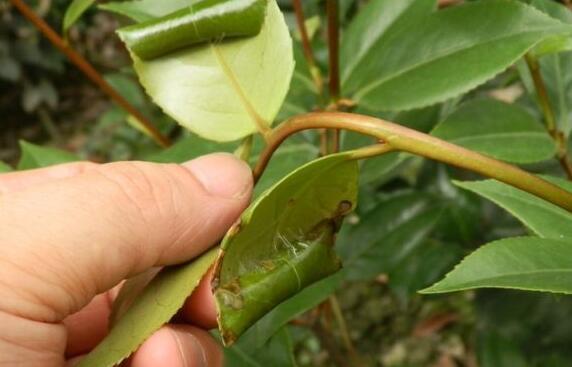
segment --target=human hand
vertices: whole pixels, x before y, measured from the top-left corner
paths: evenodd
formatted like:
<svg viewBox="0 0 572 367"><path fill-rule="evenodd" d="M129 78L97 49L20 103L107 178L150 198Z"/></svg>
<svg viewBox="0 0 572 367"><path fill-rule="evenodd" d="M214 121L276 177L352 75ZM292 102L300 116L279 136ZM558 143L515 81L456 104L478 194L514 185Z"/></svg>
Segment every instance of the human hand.
<svg viewBox="0 0 572 367"><path fill-rule="evenodd" d="M228 154L213 154L196 159L183 165L128 162L99 165L92 163L74 163L42 169L0 175L0 326L0 366L60 367L73 364L96 345L107 333L111 301L121 281L155 267L181 263L196 257L218 241L249 203L252 187L252 177L247 165ZM216 326L214 305L208 282L204 280L179 312L184 324L165 326L148 339L129 360L130 367L162 366L169 367L217 367L222 365L222 355L216 343L207 332L191 324L207 328Z"/></svg>

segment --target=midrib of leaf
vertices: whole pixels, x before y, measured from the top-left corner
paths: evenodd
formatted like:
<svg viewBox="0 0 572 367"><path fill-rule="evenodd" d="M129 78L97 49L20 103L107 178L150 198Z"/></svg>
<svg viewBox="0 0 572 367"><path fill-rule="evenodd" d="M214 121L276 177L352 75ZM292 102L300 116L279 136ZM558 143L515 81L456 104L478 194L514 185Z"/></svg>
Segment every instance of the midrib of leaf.
<svg viewBox="0 0 572 367"><path fill-rule="evenodd" d="M270 123L262 118L258 113L244 92L235 74L226 61L223 55L215 44L211 43L210 47L218 62L223 72L229 81L233 89L241 101L244 108L255 124L259 132L265 137L270 130Z"/></svg>
<svg viewBox="0 0 572 367"><path fill-rule="evenodd" d="M478 286L478 284L482 282L489 281L505 280L510 278L523 276L528 275L533 275L549 273L572 273L572 269L568 268L554 268L552 269L536 270L532 270L518 271L500 274L492 276L459 283L455 286L444 286L444 288L450 288L471 287ZM499 287L508 288L506 287L517 288L512 286L491 286L492 287ZM516 289L529 289L534 287L519 287ZM545 289L541 287L537 288ZM461 263L459 266L463 265Z"/></svg>
<svg viewBox="0 0 572 367"><path fill-rule="evenodd" d="M493 38L485 42L468 47L462 45L450 48L445 50L440 54L432 58L418 62L392 75L372 82L356 92L354 98L359 101L362 97L380 85L389 81L396 79L413 70L419 68L426 66L430 64L452 56L456 54L468 51L474 48L485 46L488 44L512 38L517 36L521 37L541 31L539 28L534 30L528 30L523 32L519 32L499 37ZM540 39L532 44L531 47L538 42L542 39Z"/></svg>

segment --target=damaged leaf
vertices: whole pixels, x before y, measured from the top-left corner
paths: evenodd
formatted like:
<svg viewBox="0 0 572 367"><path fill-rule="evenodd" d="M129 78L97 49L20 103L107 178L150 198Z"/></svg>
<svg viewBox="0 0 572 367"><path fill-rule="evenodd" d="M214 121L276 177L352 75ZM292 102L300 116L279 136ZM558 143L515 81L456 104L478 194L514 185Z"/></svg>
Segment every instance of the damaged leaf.
<svg viewBox="0 0 572 367"><path fill-rule="evenodd" d="M240 222L227 235L221 245L222 252L218 259L214 282L215 296L219 313L219 326L225 344L232 344L239 335L278 304L313 283L337 271L340 267L340 262L333 249L335 234L339 228L342 218L354 208L357 194L357 162L348 159L347 153L319 159L296 170L260 197L242 216Z"/></svg>

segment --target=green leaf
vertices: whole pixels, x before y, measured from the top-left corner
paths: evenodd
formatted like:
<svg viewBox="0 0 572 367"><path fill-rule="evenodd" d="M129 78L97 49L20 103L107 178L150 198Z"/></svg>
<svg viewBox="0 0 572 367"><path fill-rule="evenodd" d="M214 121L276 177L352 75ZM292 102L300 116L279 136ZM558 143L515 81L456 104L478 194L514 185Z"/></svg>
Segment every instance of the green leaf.
<svg viewBox="0 0 572 367"><path fill-rule="evenodd" d="M21 155L20 160L17 166L17 170L25 170L39 168L59 164L77 161L80 161L79 157L69 152L53 148L35 145L24 141L20 141Z"/></svg>
<svg viewBox="0 0 572 367"><path fill-rule="evenodd" d="M281 327L285 325L291 320L312 309L328 298L339 286L343 278L342 272L338 272L311 285L304 289L294 296L280 304L257 322L246 332L241 337L237 345L247 345L256 348L262 347Z"/></svg>
<svg viewBox="0 0 572 367"><path fill-rule="evenodd" d="M425 294L434 293L441 293L486 287L491 288L502 288L572 294L572 247L569 242L552 239L544 239L536 237L525 237L505 239L484 245L467 257L441 281L420 292Z"/></svg>
<svg viewBox="0 0 572 367"><path fill-rule="evenodd" d="M257 197L291 172L318 156L318 150L315 146L306 143L294 144L289 144L285 143L274 154L268 166L255 187L254 197ZM259 159L257 158L251 160L253 164Z"/></svg>
<svg viewBox="0 0 572 367"><path fill-rule="evenodd" d="M347 225L340 235L339 244L337 249L343 260L346 277L350 279L369 279L381 273L389 273L395 269L400 262L426 241L427 236L436 225L441 209L435 205L434 199L430 195L419 193L407 193L394 196L378 204L374 209L363 214L358 224L351 227Z"/></svg>
<svg viewBox="0 0 572 367"><path fill-rule="evenodd" d="M159 1L155 0L136 0L132 1L110 2L97 6L101 9L105 10L129 17L137 22L144 22L165 16L183 8L188 7L197 2L199 0L163 0Z"/></svg>
<svg viewBox="0 0 572 367"><path fill-rule="evenodd" d="M554 36L539 43L533 50L534 55L538 57L543 55L567 51L572 49L572 34ZM549 0L532 0L531 5L554 18L566 23L572 24L572 12L565 5Z"/></svg>
<svg viewBox="0 0 572 367"><path fill-rule="evenodd" d="M192 292L208 269L213 264L218 252L217 247L199 257L191 263L164 268L151 282L124 315L114 326L106 338L88 355L79 362L78 367L112 367L126 358L146 339L155 331L170 320L175 313L181 308L185 300Z"/></svg>
<svg viewBox="0 0 572 367"><path fill-rule="evenodd" d="M150 60L190 46L211 42L217 42L228 38L256 36L260 31L265 17L267 0L235 0L231 2L224 0L203 0L165 16L123 28L118 31L120 37L131 51L141 59Z"/></svg>
<svg viewBox="0 0 572 367"><path fill-rule="evenodd" d="M474 99L462 105L442 122L433 130L432 135L469 149L483 153L498 159L516 163L532 163L552 158L557 150L553 140L548 134L543 126L523 108L491 99Z"/></svg>
<svg viewBox="0 0 572 367"><path fill-rule="evenodd" d="M358 80L362 69L377 56L374 56L384 49L395 33L400 28L416 22L431 13L436 7L436 0L403 0L399 1L383 0L372 0L362 8L343 34L340 51L340 62L342 66L341 77L344 88L354 89L363 83Z"/></svg>
<svg viewBox="0 0 572 367"><path fill-rule="evenodd" d="M534 8L515 1L492 0L483 2L473 2L439 11L419 19L413 25L398 27L386 41L375 46L362 61L359 68L345 79L344 89L353 93L353 99L359 104L376 110L402 110L430 105L464 93L485 82L504 70L540 41L552 36L569 32L571 27L542 13Z"/></svg>
<svg viewBox="0 0 572 367"><path fill-rule="evenodd" d="M296 367L297 365L295 358L293 345L288 328L284 327L271 339L265 344L263 348L259 348L242 342L229 348L225 348L225 366L232 367L265 367L269 366L276 367Z"/></svg>
<svg viewBox="0 0 572 367"><path fill-rule="evenodd" d="M539 198L533 195L503 183L493 180L483 180L485 181L467 182L455 182L455 184L461 187L474 192L492 201L511 213L536 234L541 237L568 240L572 240L572 213ZM570 186L566 186L560 181L552 183L560 184L565 189L572 189Z"/></svg>
<svg viewBox="0 0 572 367"><path fill-rule="evenodd" d="M13 170L12 167L5 163L1 161L0 162L0 173L12 172L11 171Z"/></svg>
<svg viewBox="0 0 572 367"><path fill-rule="evenodd" d="M91 7L95 2L95 0L73 0L72 2L66 10L64 17L63 24L63 33L66 34L70 27Z"/></svg>
<svg viewBox="0 0 572 367"><path fill-rule="evenodd" d="M357 194L357 163L346 153L330 156L314 161L296 170L258 198L242 215L239 224L229 231L222 243L222 253L215 275L215 295L219 316L219 326L225 343L230 344L244 331L278 304L313 283L337 271L341 263L333 251L334 237L344 215L354 207Z"/></svg>
<svg viewBox="0 0 572 367"><path fill-rule="evenodd" d="M286 95L294 67L291 38L283 17L274 0L270 0L263 28L257 36L244 39L234 39L193 47L150 61L143 61L132 54L135 68L146 91L163 110L181 124L204 138L219 141L227 141L236 140L261 130L269 128L277 114Z"/></svg>

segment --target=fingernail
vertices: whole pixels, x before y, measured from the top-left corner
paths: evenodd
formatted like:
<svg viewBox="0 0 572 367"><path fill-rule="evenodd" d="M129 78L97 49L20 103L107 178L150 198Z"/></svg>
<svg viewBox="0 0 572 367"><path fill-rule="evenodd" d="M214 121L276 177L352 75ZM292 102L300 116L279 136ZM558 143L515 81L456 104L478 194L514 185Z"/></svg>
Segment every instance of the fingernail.
<svg viewBox="0 0 572 367"><path fill-rule="evenodd" d="M183 166L189 169L210 195L228 198L242 198L250 194L252 187L252 172L248 165L231 154L225 153L215 153L192 160L183 164Z"/></svg>

